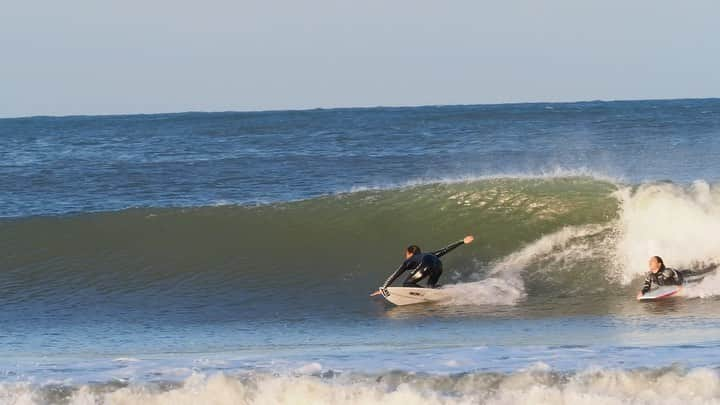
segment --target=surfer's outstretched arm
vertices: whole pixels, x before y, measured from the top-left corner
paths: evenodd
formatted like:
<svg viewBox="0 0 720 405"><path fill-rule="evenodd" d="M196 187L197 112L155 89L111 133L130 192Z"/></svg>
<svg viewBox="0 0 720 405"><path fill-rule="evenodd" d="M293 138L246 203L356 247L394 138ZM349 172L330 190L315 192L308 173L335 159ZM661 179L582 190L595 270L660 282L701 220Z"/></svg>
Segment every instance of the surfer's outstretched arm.
<svg viewBox="0 0 720 405"><path fill-rule="evenodd" d="M394 282L403 272L407 270L407 262L403 262L398 268L385 282L382 287L382 288L386 288Z"/></svg>
<svg viewBox="0 0 720 405"><path fill-rule="evenodd" d="M468 236L467 236L462 240L455 242L444 248L431 253L435 255L435 256L440 257L446 254L460 246L464 244L468 244L472 242L474 239L474 237L470 235Z"/></svg>
<svg viewBox="0 0 720 405"><path fill-rule="evenodd" d="M371 296L375 296L381 294L383 290L393 283L400 275L408 269L408 265L407 261L402 263L398 269L385 281L384 285L374 292L369 295Z"/></svg>

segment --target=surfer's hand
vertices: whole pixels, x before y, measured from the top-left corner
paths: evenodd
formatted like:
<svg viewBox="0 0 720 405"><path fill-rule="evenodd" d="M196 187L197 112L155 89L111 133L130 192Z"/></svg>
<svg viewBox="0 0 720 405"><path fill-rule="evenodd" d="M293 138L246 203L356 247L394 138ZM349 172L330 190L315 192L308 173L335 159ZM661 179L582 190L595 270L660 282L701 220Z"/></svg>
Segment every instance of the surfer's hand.
<svg viewBox="0 0 720 405"><path fill-rule="evenodd" d="M370 294L371 298L373 296L376 296L382 294L382 292L379 288L378 290Z"/></svg>
<svg viewBox="0 0 720 405"><path fill-rule="evenodd" d="M475 237L471 235L467 235L463 240L464 244L468 244L472 242L473 242L474 238Z"/></svg>
<svg viewBox="0 0 720 405"><path fill-rule="evenodd" d="M636 298L639 299L643 296L643 292L642 291L638 292L638 293Z"/></svg>

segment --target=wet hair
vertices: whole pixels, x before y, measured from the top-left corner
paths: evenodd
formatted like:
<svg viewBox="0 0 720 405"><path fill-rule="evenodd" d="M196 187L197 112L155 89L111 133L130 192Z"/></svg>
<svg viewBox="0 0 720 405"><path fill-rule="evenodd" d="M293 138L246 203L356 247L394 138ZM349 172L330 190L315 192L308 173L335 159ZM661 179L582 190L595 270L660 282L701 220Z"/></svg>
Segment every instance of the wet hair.
<svg viewBox="0 0 720 405"><path fill-rule="evenodd" d="M419 246L415 245L411 245L406 248L407 252L413 255L421 253L421 250Z"/></svg>
<svg viewBox="0 0 720 405"><path fill-rule="evenodd" d="M661 271L665 270L665 265L663 259L659 256L653 256L654 259L660 264L659 271Z"/></svg>

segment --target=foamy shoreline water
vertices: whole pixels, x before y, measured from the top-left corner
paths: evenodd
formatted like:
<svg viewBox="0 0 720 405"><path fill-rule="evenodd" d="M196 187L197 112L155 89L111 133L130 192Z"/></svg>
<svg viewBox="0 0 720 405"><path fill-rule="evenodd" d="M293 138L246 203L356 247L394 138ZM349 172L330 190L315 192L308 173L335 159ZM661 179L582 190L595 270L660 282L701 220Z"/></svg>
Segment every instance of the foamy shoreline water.
<svg viewBox="0 0 720 405"><path fill-rule="evenodd" d="M512 373L466 373L451 375L437 375L396 372L376 375L348 374L315 371L311 364L307 370L291 375L277 375L258 373L231 375L221 373L209 375L195 374L180 383L156 383L136 384L120 382L75 386L57 384L42 386L20 383L5 383L0 385L0 401L5 403L34 404L49 403L56 404L194 404L201 403L224 404L369 404L374 403L407 404L673 404L720 404L720 376L716 369L671 367L658 369L625 370L592 368L570 373L554 371L540 362L527 369Z"/></svg>

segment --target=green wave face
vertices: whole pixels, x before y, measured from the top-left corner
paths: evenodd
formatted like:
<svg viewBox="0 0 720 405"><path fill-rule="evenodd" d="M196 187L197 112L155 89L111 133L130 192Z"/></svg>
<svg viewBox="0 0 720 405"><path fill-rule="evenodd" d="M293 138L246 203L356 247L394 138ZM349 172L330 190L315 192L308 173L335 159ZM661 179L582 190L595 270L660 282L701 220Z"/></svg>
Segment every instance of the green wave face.
<svg viewBox="0 0 720 405"><path fill-rule="evenodd" d="M37 300L58 305L68 299L83 304L106 302L133 305L132 297L142 294L162 302L210 302L219 295L232 302L256 303L268 294L283 292L277 304L293 301L334 300L344 296L359 303L366 301L365 293L378 285L402 260L403 248L411 242L431 251L473 233L477 241L446 256L444 283L454 283L482 279L508 255L562 228L608 223L617 217L616 185L588 177L520 179L502 178L444 184L431 184L394 189L362 191L290 203L253 207L230 206L189 209L136 210L62 217L42 217L4 222L0 227L0 238L5 250L13 253L0 258L0 300L11 303ZM565 292L573 290L573 267L606 265L592 259L569 264L553 263L552 249L534 263L526 264L529 292L560 284ZM553 276L542 276L532 268L563 267L564 273L543 271ZM584 245L599 237L597 233L578 237Z"/></svg>
<svg viewBox="0 0 720 405"><path fill-rule="evenodd" d="M477 238L471 245L461 247L443 258L445 271L440 282L455 292L451 306L515 305L523 302L540 307L559 300L594 302L589 309L602 312L614 301L625 302L633 293L650 255L664 254L668 265L688 267L701 260L718 261L720 253L714 231L720 228L720 190L703 182L685 186L663 183L623 186L589 177L561 177L557 178L503 178L410 186L392 189L360 191L302 201L253 207L229 206L182 209L136 209L117 212L12 220L0 222L0 245L7 254L0 257L0 302L12 316L38 310L73 314L78 311L146 311L148 301L156 308L220 319L271 314L357 311L366 313L374 308L367 296L397 267L408 244L418 244L425 250L436 250L471 233ZM720 294L720 282L711 279L693 294L700 297Z"/></svg>

